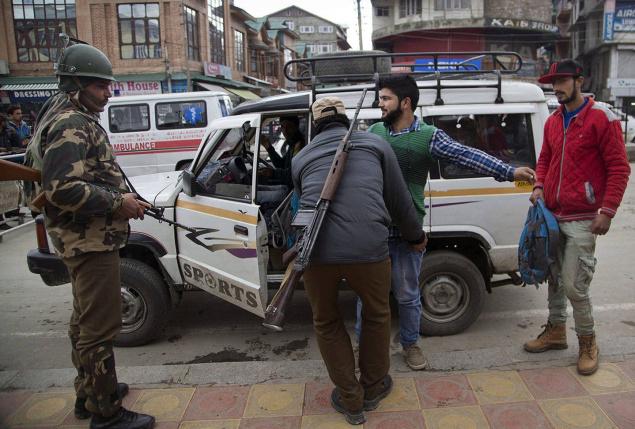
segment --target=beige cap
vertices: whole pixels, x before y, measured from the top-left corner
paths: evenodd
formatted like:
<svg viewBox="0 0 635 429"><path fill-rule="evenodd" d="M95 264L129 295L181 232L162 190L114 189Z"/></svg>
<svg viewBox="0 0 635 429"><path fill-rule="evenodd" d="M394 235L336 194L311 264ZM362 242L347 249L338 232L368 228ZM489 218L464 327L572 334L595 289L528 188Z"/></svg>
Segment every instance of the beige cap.
<svg viewBox="0 0 635 429"><path fill-rule="evenodd" d="M336 114L346 115L345 107L341 99L337 97L332 96L328 96L317 100L313 103L312 108L313 120L316 121L332 116Z"/></svg>

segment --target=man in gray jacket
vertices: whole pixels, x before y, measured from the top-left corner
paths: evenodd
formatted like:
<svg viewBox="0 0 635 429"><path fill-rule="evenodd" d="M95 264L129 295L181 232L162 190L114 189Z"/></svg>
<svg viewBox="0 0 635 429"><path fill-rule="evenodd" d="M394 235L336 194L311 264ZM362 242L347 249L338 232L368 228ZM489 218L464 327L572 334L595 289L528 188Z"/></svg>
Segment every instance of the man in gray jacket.
<svg viewBox="0 0 635 429"><path fill-rule="evenodd" d="M332 406L339 412L343 413L350 424L362 424L365 420L363 411L375 409L392 388L392 380L389 375L390 310L389 305L390 277L390 262L387 241L391 221L399 226L402 235L417 251L425 249L426 239L394 153L388 143L381 138L368 132L356 131L351 136L352 146L343 176L330 207L316 244L311 263L304 275L304 285L312 308L314 328L320 350L331 379L336 386L331 395ZM316 128L316 136L310 144L299 152L293 160L292 176L302 209L313 209L318 200L338 146L346 133L349 123L342 101L335 96L318 99L311 107ZM337 301L339 284L343 278L358 295L363 304L359 359L360 379L356 378L352 345L338 309Z"/></svg>

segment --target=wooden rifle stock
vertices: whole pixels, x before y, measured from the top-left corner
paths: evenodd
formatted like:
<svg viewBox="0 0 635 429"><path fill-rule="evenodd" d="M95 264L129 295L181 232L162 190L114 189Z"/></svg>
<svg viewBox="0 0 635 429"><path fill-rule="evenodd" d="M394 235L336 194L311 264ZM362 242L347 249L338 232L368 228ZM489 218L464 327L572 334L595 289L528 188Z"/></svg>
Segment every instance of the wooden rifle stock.
<svg viewBox="0 0 635 429"><path fill-rule="evenodd" d="M351 135L358 115L368 90L364 89L356 108L355 114L348 130L337 149L318 202L312 216L311 222L304 228L304 232L297 245L285 252L284 259L297 255L295 260L287 266L284 279L279 289L272 299L265 311L263 326L276 331L282 331L286 310L290 303L296 286L308 265L322 224L331 202L339 185L348 156Z"/></svg>
<svg viewBox="0 0 635 429"><path fill-rule="evenodd" d="M285 319L285 311L291 301L295 289L304 271L303 269L298 270L293 263L289 263L285 277L280 287L272 299L266 310L263 326L279 332L282 331L282 327Z"/></svg>
<svg viewBox="0 0 635 429"><path fill-rule="evenodd" d="M35 169L16 163L4 160L0 160L0 181L22 181L41 182L41 172ZM47 201L44 192L40 192L31 202L31 206L32 206L40 211Z"/></svg>
<svg viewBox="0 0 635 429"><path fill-rule="evenodd" d="M17 180L37 182L41 182L41 174L38 170L16 163L4 160L0 160L0 181L13 181Z"/></svg>

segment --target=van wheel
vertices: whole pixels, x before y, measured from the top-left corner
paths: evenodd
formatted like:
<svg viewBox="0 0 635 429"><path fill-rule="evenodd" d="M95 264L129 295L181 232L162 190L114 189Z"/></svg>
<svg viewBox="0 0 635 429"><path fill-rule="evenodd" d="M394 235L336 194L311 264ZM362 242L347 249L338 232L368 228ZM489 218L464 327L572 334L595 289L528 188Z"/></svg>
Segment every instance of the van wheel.
<svg viewBox="0 0 635 429"><path fill-rule="evenodd" d="M464 256L455 252L447 251L436 251L424 256L420 276L420 285L422 305L422 312L420 328L420 334L430 336L440 336L457 334L469 327L479 316L484 305L485 283L481 273L474 263Z"/></svg>
<svg viewBox="0 0 635 429"><path fill-rule="evenodd" d="M167 324L170 307L170 300L166 285L162 277L151 267L137 260L122 257L120 266L121 274L122 320L122 329L115 339L114 344L121 347L132 347L146 344L160 335Z"/></svg>

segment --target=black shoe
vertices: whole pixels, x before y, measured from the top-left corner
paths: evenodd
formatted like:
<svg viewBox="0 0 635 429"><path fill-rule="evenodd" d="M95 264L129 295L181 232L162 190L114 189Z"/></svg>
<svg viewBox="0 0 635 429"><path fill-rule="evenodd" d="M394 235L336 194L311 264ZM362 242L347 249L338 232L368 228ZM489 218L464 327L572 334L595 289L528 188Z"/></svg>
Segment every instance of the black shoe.
<svg viewBox="0 0 635 429"><path fill-rule="evenodd" d="M153 427L155 420L153 416L133 412L121 407L119 411L114 415L107 418L96 415L93 415L89 427L91 429L150 429Z"/></svg>
<svg viewBox="0 0 635 429"><path fill-rule="evenodd" d="M77 419L83 420L91 417L92 413L86 409L85 405L86 401L86 398L76 398L74 409L74 414ZM129 386L125 383L117 383L117 394L119 399L123 399L129 391Z"/></svg>
<svg viewBox="0 0 635 429"><path fill-rule="evenodd" d="M382 388L376 396L372 398L365 398L363 408L364 411L370 411L375 410L378 406L380 401L386 397L392 391L393 385L393 381L390 375L386 375L381 382Z"/></svg>
<svg viewBox="0 0 635 429"><path fill-rule="evenodd" d="M349 424L354 425L358 425L363 424L366 420L362 410L358 412L353 412L346 409L341 403L341 397L339 392L337 388L332 390L331 399L331 404L334 409L340 413L344 414L346 420Z"/></svg>

